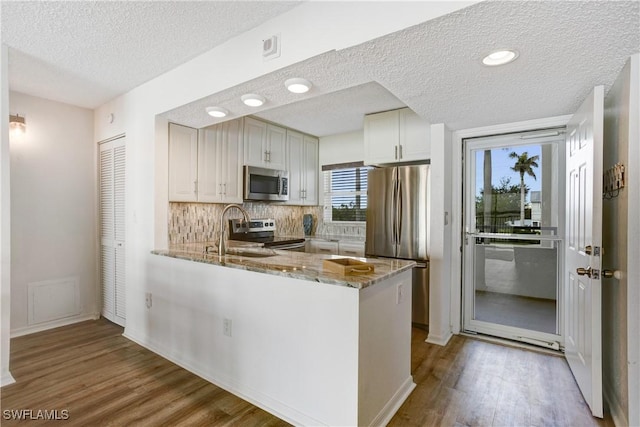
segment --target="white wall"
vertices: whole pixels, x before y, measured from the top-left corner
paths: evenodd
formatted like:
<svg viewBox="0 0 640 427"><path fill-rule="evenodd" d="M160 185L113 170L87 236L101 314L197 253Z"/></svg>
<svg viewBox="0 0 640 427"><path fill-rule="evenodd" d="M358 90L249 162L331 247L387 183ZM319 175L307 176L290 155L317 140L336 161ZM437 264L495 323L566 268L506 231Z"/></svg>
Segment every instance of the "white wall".
<svg viewBox="0 0 640 427"><path fill-rule="evenodd" d="M0 387L14 382L9 370L10 336L10 312L11 288L10 263L11 259L10 230L10 208L11 204L10 195L10 168L8 116L9 112L8 73L8 48L3 43L1 47L0 69L1 82L0 105L0 122L1 126L0 141Z"/></svg>
<svg viewBox="0 0 640 427"><path fill-rule="evenodd" d="M21 141L11 141L11 330L14 336L72 321L67 309L72 300L56 298L56 292L49 298L46 305L36 304L35 318L41 318L34 324L29 322L28 303L28 283L63 280L67 284L77 279L80 297L75 320L97 314L96 223L96 145L93 141L93 111L15 92L10 92L10 109L26 117L27 130ZM65 314L61 320L61 309Z"/></svg>
<svg viewBox="0 0 640 427"><path fill-rule="evenodd" d="M640 259L640 245L638 237L640 227L637 215L640 204L639 191L632 191L640 187L639 124L638 103L640 99L638 92L639 80L639 55L635 55L625 66L605 99L604 142L603 166L605 170L619 162L626 167L626 188L615 198L603 200L603 268L626 272L618 279L604 279L602 292L603 342L603 387L610 411L617 425L640 425L640 417L636 402L640 401L639 388L638 346L640 341L637 331L640 304L640 274L635 260Z"/></svg>
<svg viewBox="0 0 640 427"><path fill-rule="evenodd" d="M449 279L449 273L451 266L450 254L445 250L450 249L451 241L451 223L448 215L451 211L451 168L447 167L451 151L451 133L444 124L433 124L431 128L431 157L429 197L431 216L429 220L429 247L430 287L429 334L426 342L445 345L452 335L449 312L451 283Z"/></svg>
<svg viewBox="0 0 640 427"><path fill-rule="evenodd" d="M364 161L364 134L362 130L352 132L328 136L319 138L319 160L320 166L325 165Z"/></svg>

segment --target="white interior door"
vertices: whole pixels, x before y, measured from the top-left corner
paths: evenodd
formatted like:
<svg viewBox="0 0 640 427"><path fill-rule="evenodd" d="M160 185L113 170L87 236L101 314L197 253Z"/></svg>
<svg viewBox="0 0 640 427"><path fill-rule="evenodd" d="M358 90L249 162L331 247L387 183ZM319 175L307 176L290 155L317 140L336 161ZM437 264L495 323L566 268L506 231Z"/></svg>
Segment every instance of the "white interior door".
<svg viewBox="0 0 640 427"><path fill-rule="evenodd" d="M125 283L125 170L126 161L125 139L121 138L100 145L99 168L100 248L100 271L102 294L102 316L124 327L126 316Z"/></svg>
<svg viewBox="0 0 640 427"><path fill-rule="evenodd" d="M602 86L597 86L573 116L567 126L566 185L567 204L566 227L566 249L565 326L565 356L582 393L594 416L603 417L602 386L601 292L602 195L603 106L604 100L604 90Z"/></svg>

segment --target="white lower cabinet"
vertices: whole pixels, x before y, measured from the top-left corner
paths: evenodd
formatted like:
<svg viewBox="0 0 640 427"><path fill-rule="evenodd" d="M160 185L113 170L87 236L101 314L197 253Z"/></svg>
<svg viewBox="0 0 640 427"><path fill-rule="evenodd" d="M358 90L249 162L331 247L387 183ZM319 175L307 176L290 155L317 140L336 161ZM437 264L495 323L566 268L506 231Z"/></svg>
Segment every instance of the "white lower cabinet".
<svg viewBox="0 0 640 427"><path fill-rule="evenodd" d="M364 242L352 242L340 241L339 244L339 252L338 250L339 255L360 257L364 257Z"/></svg>
<svg viewBox="0 0 640 427"><path fill-rule="evenodd" d="M338 254L338 241L313 240L310 243L311 253L333 254Z"/></svg>
<svg viewBox="0 0 640 427"><path fill-rule="evenodd" d="M333 240L310 240L309 243L308 252L315 253L350 256L359 257L364 257L364 242L343 241Z"/></svg>

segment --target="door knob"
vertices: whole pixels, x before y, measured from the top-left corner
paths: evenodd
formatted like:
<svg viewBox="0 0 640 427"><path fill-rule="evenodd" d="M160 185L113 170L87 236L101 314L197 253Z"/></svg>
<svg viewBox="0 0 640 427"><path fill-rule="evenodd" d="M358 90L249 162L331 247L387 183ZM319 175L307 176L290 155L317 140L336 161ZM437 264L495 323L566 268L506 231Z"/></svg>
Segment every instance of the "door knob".
<svg viewBox="0 0 640 427"><path fill-rule="evenodd" d="M622 272L618 270L612 270L604 269L602 272L603 277L606 278L612 278L621 279L622 277Z"/></svg>
<svg viewBox="0 0 640 427"><path fill-rule="evenodd" d="M577 274L582 276L587 275L590 279L592 275L592 270L590 266L586 268L577 268Z"/></svg>

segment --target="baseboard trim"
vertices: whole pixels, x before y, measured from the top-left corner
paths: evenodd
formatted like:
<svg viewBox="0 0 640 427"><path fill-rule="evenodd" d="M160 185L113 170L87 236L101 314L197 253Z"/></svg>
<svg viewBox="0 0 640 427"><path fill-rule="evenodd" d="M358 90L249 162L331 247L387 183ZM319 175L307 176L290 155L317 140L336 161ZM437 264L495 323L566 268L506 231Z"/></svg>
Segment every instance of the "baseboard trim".
<svg viewBox="0 0 640 427"><path fill-rule="evenodd" d="M606 382L603 382L603 392L605 401L607 405L615 426L620 427L629 426L629 423L627 417L622 408L620 404L616 399L610 384Z"/></svg>
<svg viewBox="0 0 640 427"><path fill-rule="evenodd" d="M10 337L14 338L39 332L59 327L90 320L96 320L100 318L100 313L93 313L91 314L87 314L79 315L33 325L15 329L10 332Z"/></svg>
<svg viewBox="0 0 640 427"><path fill-rule="evenodd" d="M445 336L437 335L434 334L430 332L425 342L442 346L446 346L449 341L453 335L453 334L449 332Z"/></svg>
<svg viewBox="0 0 640 427"><path fill-rule="evenodd" d="M376 426L386 426L409 396L416 386L416 385L413 381L413 377L410 375L378 414L369 425Z"/></svg>
<svg viewBox="0 0 640 427"><path fill-rule="evenodd" d="M139 336L129 328L125 328L123 336L162 357L211 383L233 394L291 424L296 425L326 425L326 423L309 416L298 411L275 399L238 382L232 378L228 378L218 375L210 375L206 373L204 369L199 367L195 364L184 360L177 355L172 354L171 350L166 349L151 340Z"/></svg>
<svg viewBox="0 0 640 427"><path fill-rule="evenodd" d="M0 387L3 387L12 384L16 382L10 372L5 372L0 378Z"/></svg>

